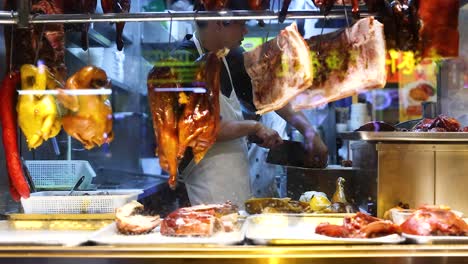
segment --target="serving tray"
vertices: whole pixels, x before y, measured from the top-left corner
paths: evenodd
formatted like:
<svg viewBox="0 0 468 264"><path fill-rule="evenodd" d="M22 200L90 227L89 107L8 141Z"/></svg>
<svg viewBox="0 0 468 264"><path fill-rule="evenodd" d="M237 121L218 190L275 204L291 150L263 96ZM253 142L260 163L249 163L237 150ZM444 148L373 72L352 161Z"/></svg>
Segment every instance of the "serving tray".
<svg viewBox="0 0 468 264"><path fill-rule="evenodd" d="M246 238L256 244L288 245L301 244L395 244L403 242L405 239L401 236L396 234L377 238L338 238L321 235L315 233L315 229L317 225L323 222L327 222L333 224L342 225L344 217L336 214L328 216L325 214L321 215L307 214L262 214L258 215L248 216L246 224Z"/></svg>
<svg viewBox="0 0 468 264"><path fill-rule="evenodd" d="M190 244L213 245L230 245L242 243L244 240L245 229L242 224L238 229L232 232L218 232L210 237L173 237L163 236L160 232L159 226L157 227L151 232L147 234L137 235L124 235L118 232L115 222L97 231L90 237L90 241L98 244L111 245L150 245L173 244Z"/></svg>

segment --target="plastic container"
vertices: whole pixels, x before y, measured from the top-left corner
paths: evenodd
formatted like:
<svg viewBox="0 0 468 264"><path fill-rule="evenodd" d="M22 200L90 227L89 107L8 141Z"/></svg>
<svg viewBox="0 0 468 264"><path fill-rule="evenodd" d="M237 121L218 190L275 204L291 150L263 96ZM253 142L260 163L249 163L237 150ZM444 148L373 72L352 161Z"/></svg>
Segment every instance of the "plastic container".
<svg viewBox="0 0 468 264"><path fill-rule="evenodd" d="M76 191L70 196L68 196L69 191L48 191L32 193L28 199L21 199L21 203L25 214L91 214L114 213L116 209L122 206L132 200L137 200L139 194L143 193L143 190L101 190L97 191Z"/></svg>
<svg viewBox="0 0 468 264"><path fill-rule="evenodd" d="M81 176L85 176L85 179L78 189L79 190L84 190L88 189L92 181L92 178L97 176L88 161L80 160L28 160L24 162L28 168L35 186L37 190L70 190L75 184Z"/></svg>

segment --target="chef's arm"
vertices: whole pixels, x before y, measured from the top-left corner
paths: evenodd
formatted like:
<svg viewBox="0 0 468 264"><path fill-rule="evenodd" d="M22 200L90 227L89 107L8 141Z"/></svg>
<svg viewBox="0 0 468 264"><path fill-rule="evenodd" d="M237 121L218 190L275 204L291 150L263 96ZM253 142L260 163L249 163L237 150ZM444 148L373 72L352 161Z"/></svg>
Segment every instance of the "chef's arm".
<svg viewBox="0 0 468 264"><path fill-rule="evenodd" d="M280 109L275 112L279 115L287 122L299 131L305 138L315 136L316 132L312 125L309 122L307 118L302 111L296 111L298 112L293 111L293 110L290 104L287 104L287 105Z"/></svg>
<svg viewBox="0 0 468 264"><path fill-rule="evenodd" d="M286 121L295 128L304 136L305 146L309 153L309 157L315 166L324 167L326 163L328 156L328 151L327 147L322 140L320 136L309 122L306 116L300 111L294 112L290 104L289 104L275 112L282 117Z"/></svg>
<svg viewBox="0 0 468 264"><path fill-rule="evenodd" d="M220 129L217 136L217 141L227 141L250 135L255 134L255 132L261 124L259 122L251 120L246 120L242 121L220 121Z"/></svg>
<svg viewBox="0 0 468 264"><path fill-rule="evenodd" d="M278 133L274 130L266 127L259 122L252 120L247 120L237 121L233 120L225 121L222 120L220 123L220 128L217 135L217 141L227 141L236 139L241 137L250 136L255 136L259 140L258 145L267 148L271 148L278 145L282 143L282 140Z"/></svg>

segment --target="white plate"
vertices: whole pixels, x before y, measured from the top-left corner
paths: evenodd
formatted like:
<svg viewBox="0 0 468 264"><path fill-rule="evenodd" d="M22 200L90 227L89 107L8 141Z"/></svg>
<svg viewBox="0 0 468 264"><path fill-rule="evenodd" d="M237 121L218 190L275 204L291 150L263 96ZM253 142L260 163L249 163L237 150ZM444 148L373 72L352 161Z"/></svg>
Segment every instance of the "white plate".
<svg viewBox="0 0 468 264"><path fill-rule="evenodd" d="M177 244L199 244L222 245L226 245L242 243L244 239L244 228L233 232L219 232L210 237L170 237L161 235L159 231L159 227L156 228L151 232L147 234L137 235L124 235L118 232L115 222L97 231L91 236L90 241L100 244L113 245L142 245Z"/></svg>
<svg viewBox="0 0 468 264"><path fill-rule="evenodd" d="M403 242L405 239L401 236L396 234L377 238L338 238L321 235L315 233L315 229L318 224L324 222L328 222L331 224L342 224L343 218L323 216L286 214L283 215L278 214L274 215L254 215L247 218L246 238L257 244L395 244Z"/></svg>
<svg viewBox="0 0 468 264"><path fill-rule="evenodd" d="M407 234L403 233L402 235L408 239L410 241L419 244L468 244L468 236L422 236Z"/></svg>
<svg viewBox="0 0 468 264"><path fill-rule="evenodd" d="M10 227L9 221L0 221L0 244L5 245L5 244L12 245L51 245L72 246L76 246L88 241L88 237L92 234L92 231L66 231L44 230L17 230Z"/></svg>

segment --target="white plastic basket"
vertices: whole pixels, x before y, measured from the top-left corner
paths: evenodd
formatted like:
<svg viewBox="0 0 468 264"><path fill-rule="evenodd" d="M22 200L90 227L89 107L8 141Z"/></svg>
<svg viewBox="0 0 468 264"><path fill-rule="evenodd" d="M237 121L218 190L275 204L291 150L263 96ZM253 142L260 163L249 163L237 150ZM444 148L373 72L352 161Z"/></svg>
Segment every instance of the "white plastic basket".
<svg viewBox="0 0 468 264"><path fill-rule="evenodd" d="M81 176L85 176L85 179L78 189L84 190L91 184L92 180L96 175L88 161L82 160L29 160L24 162L28 168L35 186L39 190L68 190L72 188Z"/></svg>
<svg viewBox="0 0 468 264"><path fill-rule="evenodd" d="M110 213L114 213L116 209L122 206L132 200L137 200L138 195L142 193L142 190L100 190L98 191L76 191L70 196L68 196L69 191L48 191L32 193L28 199L21 199L21 201L25 214L81 214L86 213L91 214Z"/></svg>

